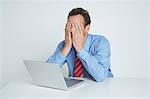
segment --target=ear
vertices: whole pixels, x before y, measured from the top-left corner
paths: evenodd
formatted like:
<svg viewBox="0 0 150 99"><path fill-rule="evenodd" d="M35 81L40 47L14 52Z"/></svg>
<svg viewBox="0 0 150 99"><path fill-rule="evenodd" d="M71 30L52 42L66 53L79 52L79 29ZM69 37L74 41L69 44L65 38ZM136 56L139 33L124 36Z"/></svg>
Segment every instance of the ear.
<svg viewBox="0 0 150 99"><path fill-rule="evenodd" d="M88 33L90 28L90 27L89 23L85 28L85 32Z"/></svg>
<svg viewBox="0 0 150 99"><path fill-rule="evenodd" d="M85 36L87 36L90 28L90 25L87 25L85 28Z"/></svg>

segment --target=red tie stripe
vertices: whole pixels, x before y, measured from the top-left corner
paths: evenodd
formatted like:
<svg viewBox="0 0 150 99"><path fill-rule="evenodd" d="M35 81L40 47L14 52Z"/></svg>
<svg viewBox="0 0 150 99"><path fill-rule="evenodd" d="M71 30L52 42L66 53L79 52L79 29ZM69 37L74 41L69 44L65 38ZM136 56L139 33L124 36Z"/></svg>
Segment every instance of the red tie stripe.
<svg viewBox="0 0 150 99"><path fill-rule="evenodd" d="M79 58L78 57L75 59L74 72L74 77L83 77L84 75L83 65Z"/></svg>

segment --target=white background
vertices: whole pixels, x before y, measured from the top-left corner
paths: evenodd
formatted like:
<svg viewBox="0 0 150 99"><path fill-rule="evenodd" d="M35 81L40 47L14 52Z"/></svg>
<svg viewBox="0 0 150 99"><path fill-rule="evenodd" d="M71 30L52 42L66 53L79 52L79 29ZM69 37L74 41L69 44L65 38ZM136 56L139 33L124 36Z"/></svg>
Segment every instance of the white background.
<svg viewBox="0 0 150 99"><path fill-rule="evenodd" d="M150 41L150 0L148 4L148 10L149 8L148 13L148 28L147 26L148 30L147 32L148 36L148 51L149 49L148 54L148 62L149 72L148 70L149 74L149 79L150 77L150 43L149 45Z"/></svg>
<svg viewBox="0 0 150 99"><path fill-rule="evenodd" d="M150 50L150 45L148 45L150 41L149 26L150 28L150 18L148 17L148 13L150 17L150 4L148 7L148 0L102 0L98 1L94 0L77 0L79 1L73 0L74 1L67 0L59 1L61 0L54 1L44 0L29 0L6 0L0 3L0 9L0 55L3 59L0 59L0 82L2 80L4 84L10 81L17 79L24 79L29 76L24 65L22 61L24 59L38 60L42 61L46 61L48 57L52 54L56 47L58 43L64 39L64 27L66 20L67 15L70 10L75 7L82 7L88 10L90 13L92 21L90 33L95 34L104 35L110 41L111 47L111 67L115 77L134 77L145 78L150 77L150 62L147 61L150 60L150 53L147 51ZM149 24L147 23L149 19Z"/></svg>
<svg viewBox="0 0 150 99"><path fill-rule="evenodd" d="M1 89L2 79L2 4L0 2L0 87Z"/></svg>

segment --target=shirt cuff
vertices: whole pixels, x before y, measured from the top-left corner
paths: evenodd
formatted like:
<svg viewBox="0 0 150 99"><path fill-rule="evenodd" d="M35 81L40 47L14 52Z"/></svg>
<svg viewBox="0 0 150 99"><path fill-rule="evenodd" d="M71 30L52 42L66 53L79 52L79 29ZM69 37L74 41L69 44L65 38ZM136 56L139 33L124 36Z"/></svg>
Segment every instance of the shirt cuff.
<svg viewBox="0 0 150 99"><path fill-rule="evenodd" d="M51 55L47 61L49 63L59 64L60 67L65 63L66 59L66 57L62 55L63 54L59 51L56 55L56 52L52 57Z"/></svg>
<svg viewBox="0 0 150 99"><path fill-rule="evenodd" d="M82 59L85 60L86 60L89 54L86 50L85 52L85 49L82 49L78 54L77 52L77 56Z"/></svg>
<svg viewBox="0 0 150 99"><path fill-rule="evenodd" d="M58 61L59 65L63 65L65 62L66 61L66 57L61 53L61 50L58 54Z"/></svg>

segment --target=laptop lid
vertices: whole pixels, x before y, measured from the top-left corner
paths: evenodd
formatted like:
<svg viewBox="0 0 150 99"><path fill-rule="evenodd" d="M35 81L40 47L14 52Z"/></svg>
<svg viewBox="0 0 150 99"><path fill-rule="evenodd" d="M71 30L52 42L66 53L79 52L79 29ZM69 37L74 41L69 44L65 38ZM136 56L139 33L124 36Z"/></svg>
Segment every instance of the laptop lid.
<svg viewBox="0 0 150 99"><path fill-rule="evenodd" d="M66 83L62 74L60 70L60 68L57 64L53 64L44 62L37 61L25 60L23 61L26 66L29 73L32 79L34 84L41 86L54 88L59 89L68 90Z"/></svg>

